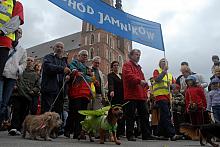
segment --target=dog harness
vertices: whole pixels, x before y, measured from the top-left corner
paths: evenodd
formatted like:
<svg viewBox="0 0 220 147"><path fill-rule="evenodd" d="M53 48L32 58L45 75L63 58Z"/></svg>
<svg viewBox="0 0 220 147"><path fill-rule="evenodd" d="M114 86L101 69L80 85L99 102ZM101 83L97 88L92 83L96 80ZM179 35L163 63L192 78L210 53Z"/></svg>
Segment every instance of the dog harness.
<svg viewBox="0 0 220 147"><path fill-rule="evenodd" d="M93 133L95 133L93 134L98 133L98 132L100 128L104 130L109 131L109 133L116 132L117 128L117 123L114 125L109 123L107 119L107 116L105 115L102 116L87 116L85 120L81 122L82 127L84 131Z"/></svg>

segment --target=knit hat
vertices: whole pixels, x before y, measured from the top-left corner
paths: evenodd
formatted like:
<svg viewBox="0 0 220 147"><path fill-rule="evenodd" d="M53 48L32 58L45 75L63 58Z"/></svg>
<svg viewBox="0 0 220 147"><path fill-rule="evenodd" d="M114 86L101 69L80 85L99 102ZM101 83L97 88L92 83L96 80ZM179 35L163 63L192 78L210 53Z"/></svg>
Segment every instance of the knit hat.
<svg viewBox="0 0 220 147"><path fill-rule="evenodd" d="M177 84L171 84L171 89L173 90L177 89L178 91L180 88L181 87Z"/></svg>
<svg viewBox="0 0 220 147"><path fill-rule="evenodd" d="M219 60L219 57L217 55L213 55L212 58L212 60L217 59Z"/></svg>
<svg viewBox="0 0 220 147"><path fill-rule="evenodd" d="M181 61L181 66L185 65L188 66L189 66L188 62L183 61L182 63Z"/></svg>
<svg viewBox="0 0 220 147"><path fill-rule="evenodd" d="M211 84L220 83L220 79L219 78L215 78L211 80Z"/></svg>
<svg viewBox="0 0 220 147"><path fill-rule="evenodd" d="M191 81L196 82L196 77L192 75L189 75L186 79L185 81L188 82L186 81L193 80Z"/></svg>

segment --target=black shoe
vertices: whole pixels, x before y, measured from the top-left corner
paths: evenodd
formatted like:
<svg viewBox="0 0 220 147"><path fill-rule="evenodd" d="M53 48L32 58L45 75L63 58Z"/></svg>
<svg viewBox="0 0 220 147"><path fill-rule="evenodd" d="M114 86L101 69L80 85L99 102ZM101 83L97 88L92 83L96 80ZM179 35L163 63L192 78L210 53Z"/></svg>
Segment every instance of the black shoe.
<svg viewBox="0 0 220 147"><path fill-rule="evenodd" d="M82 135L80 134L77 139L80 140L86 140L86 136L84 135Z"/></svg>
<svg viewBox="0 0 220 147"><path fill-rule="evenodd" d="M68 132L64 132L64 136L68 138L70 138L70 133Z"/></svg>
<svg viewBox="0 0 220 147"><path fill-rule="evenodd" d="M127 140L130 141L136 141L136 139L132 136L133 137L128 137Z"/></svg>
<svg viewBox="0 0 220 147"><path fill-rule="evenodd" d="M161 136L157 136L156 139L159 140L169 140L169 138L167 137Z"/></svg>
<svg viewBox="0 0 220 147"><path fill-rule="evenodd" d="M17 129L11 129L8 133L9 135L14 136L16 135Z"/></svg>
<svg viewBox="0 0 220 147"><path fill-rule="evenodd" d="M142 137L142 140L156 140L157 138L156 137L151 135L151 136L146 137Z"/></svg>
<svg viewBox="0 0 220 147"><path fill-rule="evenodd" d="M176 135L175 135L171 137L170 136L170 141L176 141L177 139Z"/></svg>

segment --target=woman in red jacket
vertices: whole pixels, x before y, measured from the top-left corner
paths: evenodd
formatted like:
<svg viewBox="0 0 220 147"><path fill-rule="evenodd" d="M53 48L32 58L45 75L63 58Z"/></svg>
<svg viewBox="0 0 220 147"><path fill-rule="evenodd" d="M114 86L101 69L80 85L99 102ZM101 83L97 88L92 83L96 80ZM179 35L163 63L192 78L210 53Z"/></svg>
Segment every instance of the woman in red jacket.
<svg viewBox="0 0 220 147"><path fill-rule="evenodd" d="M206 99L203 88L198 86L197 86L196 82L196 78L194 76L190 75L191 76L188 76L186 80L187 86L186 93L185 91L185 96L186 110L190 117L190 120L193 125L197 125L204 124L204 118L203 113L206 109L207 105Z"/></svg>

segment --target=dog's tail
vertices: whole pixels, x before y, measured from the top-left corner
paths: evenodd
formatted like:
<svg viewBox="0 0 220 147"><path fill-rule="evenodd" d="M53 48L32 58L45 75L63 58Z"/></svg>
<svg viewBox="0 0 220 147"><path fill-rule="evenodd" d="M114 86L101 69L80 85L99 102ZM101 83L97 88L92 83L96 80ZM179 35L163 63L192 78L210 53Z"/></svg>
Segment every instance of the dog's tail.
<svg viewBox="0 0 220 147"><path fill-rule="evenodd" d="M200 131L202 130L199 130L199 135L200 141L200 145L203 146L205 145L203 142L205 139L207 143L207 141L203 135L204 134Z"/></svg>
<svg viewBox="0 0 220 147"><path fill-rule="evenodd" d="M26 135L27 126L26 121L26 118L23 122L22 127L23 125L22 136L24 139Z"/></svg>

